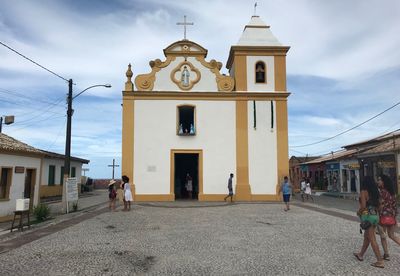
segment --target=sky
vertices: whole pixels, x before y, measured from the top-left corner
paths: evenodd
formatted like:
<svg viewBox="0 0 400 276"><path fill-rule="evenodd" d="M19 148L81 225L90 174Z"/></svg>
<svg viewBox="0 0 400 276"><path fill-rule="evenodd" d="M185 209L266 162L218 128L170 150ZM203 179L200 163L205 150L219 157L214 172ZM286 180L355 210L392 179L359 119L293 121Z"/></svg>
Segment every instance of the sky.
<svg viewBox="0 0 400 276"><path fill-rule="evenodd" d="M195 25L188 27L187 38L208 49L207 60L215 59L223 63L222 73L227 73L225 66L231 46L237 43L245 26L254 13L254 1L240 0L188 0L184 1L162 0L62 0L12 1L0 0L0 41L61 76L55 76L0 45L0 115L15 115L15 124L2 126L4 133L40 149L61 153L65 152L66 106L67 83L64 79L73 79L75 95L91 85L111 84L112 88L96 87L85 92L73 101L72 138L71 155L91 160L86 175L95 178L111 178L113 158L120 166L121 158L121 104L127 66L131 62L134 76L150 72L149 61L159 58L164 60L163 49L175 41L183 39L183 28L176 25L184 16ZM289 125L289 156L319 155L339 150L342 146L374 137L400 128L399 105L362 126L334 139L309 146L302 146L331 137L368 119L400 101L400 1L394 0L266 0L257 2L257 13L282 44L291 47L287 55L287 87L291 94L288 99ZM119 176L121 172L119 166L114 173Z"/></svg>

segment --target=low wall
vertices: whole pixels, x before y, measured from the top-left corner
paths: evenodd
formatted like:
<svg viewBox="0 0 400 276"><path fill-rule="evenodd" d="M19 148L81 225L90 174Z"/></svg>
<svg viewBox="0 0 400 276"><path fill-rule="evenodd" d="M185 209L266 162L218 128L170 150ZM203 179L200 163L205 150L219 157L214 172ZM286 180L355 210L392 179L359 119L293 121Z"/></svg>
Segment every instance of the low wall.
<svg viewBox="0 0 400 276"><path fill-rule="evenodd" d="M42 198L54 196L61 196L62 194L62 190L63 186L61 185L48 186L46 185L41 185L40 188L40 198Z"/></svg>

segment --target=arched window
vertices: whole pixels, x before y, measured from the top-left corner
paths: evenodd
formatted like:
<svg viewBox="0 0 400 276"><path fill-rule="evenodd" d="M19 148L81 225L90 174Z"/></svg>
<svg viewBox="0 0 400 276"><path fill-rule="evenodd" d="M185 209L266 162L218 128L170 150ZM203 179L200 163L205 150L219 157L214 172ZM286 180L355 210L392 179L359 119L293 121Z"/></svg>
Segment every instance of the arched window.
<svg viewBox="0 0 400 276"><path fill-rule="evenodd" d="M266 83L266 67L264 62L260 61L256 63L255 68L255 79L256 83Z"/></svg>
<svg viewBox="0 0 400 276"><path fill-rule="evenodd" d="M187 105L177 106L177 135L182 136L191 136L196 134L195 112L195 106Z"/></svg>

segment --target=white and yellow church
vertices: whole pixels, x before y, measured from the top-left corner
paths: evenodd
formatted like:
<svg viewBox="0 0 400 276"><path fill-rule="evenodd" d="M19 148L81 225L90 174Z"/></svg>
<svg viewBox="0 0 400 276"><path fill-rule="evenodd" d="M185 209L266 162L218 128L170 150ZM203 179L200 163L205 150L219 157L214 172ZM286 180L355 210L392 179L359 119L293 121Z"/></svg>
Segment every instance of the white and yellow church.
<svg viewBox="0 0 400 276"><path fill-rule="evenodd" d="M226 66L229 71L229 76L219 72L223 64L213 59L207 61L207 50L195 42L185 39L173 43L164 49L165 58L150 61L151 73L137 75L132 83L133 75L130 64L126 73L127 79L123 93L122 168L122 174L129 177L135 201L174 201L180 199L189 199L203 201L223 201L228 191L227 186L230 173L234 173L234 201L279 201L279 185L288 173L288 128L286 74L286 57L289 47L282 45L275 37L268 26L257 16L253 16L246 26L237 44L231 46L228 60ZM192 193L188 193L186 184L188 173L192 181Z"/></svg>

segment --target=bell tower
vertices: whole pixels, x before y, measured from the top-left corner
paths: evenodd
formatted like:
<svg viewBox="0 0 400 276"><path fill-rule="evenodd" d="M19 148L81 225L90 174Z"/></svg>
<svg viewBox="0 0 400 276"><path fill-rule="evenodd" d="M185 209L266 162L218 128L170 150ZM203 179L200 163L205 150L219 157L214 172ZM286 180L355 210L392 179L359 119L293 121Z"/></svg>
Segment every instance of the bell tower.
<svg viewBox="0 0 400 276"><path fill-rule="evenodd" d="M246 25L240 38L236 45L231 46L230 52L226 66L230 74L235 79L235 87L234 91L238 93L271 93L271 97L270 101L272 121L276 120L276 125L270 130L276 133L276 143L277 156L276 160L277 174L277 179L276 188L289 171L288 158L288 133L287 96L283 96L283 94L287 95L286 80L286 54L290 47L282 45L272 33L269 27L261 20L259 16L252 16L250 22ZM252 194L249 176L249 149L251 142L249 139L249 102L245 100L236 102L236 123L237 137L236 141L237 159L237 175L236 196L238 200L251 200ZM280 97L274 93L282 93L282 97Z"/></svg>

